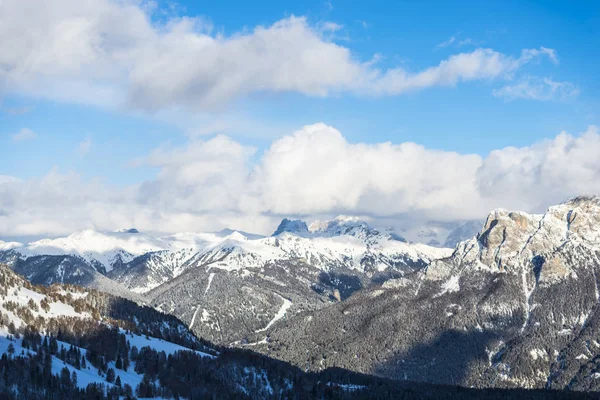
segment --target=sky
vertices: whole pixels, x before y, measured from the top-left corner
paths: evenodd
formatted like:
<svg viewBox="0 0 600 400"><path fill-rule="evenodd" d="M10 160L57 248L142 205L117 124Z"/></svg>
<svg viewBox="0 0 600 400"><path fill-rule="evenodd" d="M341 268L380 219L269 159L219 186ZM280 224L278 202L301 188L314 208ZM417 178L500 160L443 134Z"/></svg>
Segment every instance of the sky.
<svg viewBox="0 0 600 400"><path fill-rule="evenodd" d="M115 0L1 0L0 5L0 238L56 236L87 228L110 230L131 226L151 232L207 231L228 228L269 234L283 217L327 218L340 214L361 216L374 222L399 227L431 221L479 220L497 207L537 212L576 195L600 194L600 85L596 70L600 60L600 5L596 2L515 1L489 2L387 2L297 1L224 2Z"/></svg>

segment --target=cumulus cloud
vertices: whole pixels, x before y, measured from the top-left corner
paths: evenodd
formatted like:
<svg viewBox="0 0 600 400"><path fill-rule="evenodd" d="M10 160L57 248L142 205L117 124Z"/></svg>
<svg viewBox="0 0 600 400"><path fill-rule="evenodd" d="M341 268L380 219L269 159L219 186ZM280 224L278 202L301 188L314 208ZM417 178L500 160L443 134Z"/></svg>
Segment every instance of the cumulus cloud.
<svg viewBox="0 0 600 400"><path fill-rule="evenodd" d="M336 128L321 123L305 127L273 142L265 152L257 154L255 149L223 136L205 140L194 139L182 147L162 147L136 162L155 166L159 171L155 178L126 188L114 187L102 181L83 181L77 174L62 174L55 170L39 180L0 179L0 236L63 234L82 228L113 229L125 226L135 226L146 231L163 232L215 230L228 227L269 234L282 216L322 217L343 213L402 223L407 219L446 221L481 219L492 209L498 207L536 212L578 194L600 194L600 134L595 126L576 136L562 131L556 137L519 148L509 147L493 151L485 157L429 149L414 143L349 143Z"/></svg>
<svg viewBox="0 0 600 400"><path fill-rule="evenodd" d="M30 129L28 128L22 128L19 132L15 133L12 137L14 142L19 142L33 139L36 137L36 133Z"/></svg>
<svg viewBox="0 0 600 400"><path fill-rule="evenodd" d="M495 197L498 204L510 208L532 210L540 210L549 204L556 203L567 197L578 195L600 194L600 161L597 156L600 151L600 136L597 127L592 126L581 135L575 136L562 132L552 140L546 140L527 147L517 148L509 147L491 152L477 172L478 189L483 198Z"/></svg>
<svg viewBox="0 0 600 400"><path fill-rule="evenodd" d="M558 82L548 78L527 77L512 85L507 85L493 91L494 96L504 98L508 101L518 99L527 99L544 101L555 100L565 100L576 96L580 93L578 87L569 82Z"/></svg>
<svg viewBox="0 0 600 400"><path fill-rule="evenodd" d="M526 49L517 57L482 48L454 55L435 66L419 71L409 71L403 68L382 69L370 61L361 61L349 49L334 42L330 34L342 27L333 22L309 24L306 18L291 16L267 26L259 26L227 36L211 33L211 25L201 18L169 16L154 19L157 9L137 0L99 0L95 1L61 0L50 2L39 0L5 0L0 5L0 90L68 102L82 103L107 107L125 107L154 111L167 108L182 107L197 110L211 110L248 94L258 92L295 92L310 96L325 96L337 92L376 95L397 95L410 90L420 90L435 86L446 86L465 81L506 77L534 59L544 56L556 61L556 53L551 48Z"/></svg>

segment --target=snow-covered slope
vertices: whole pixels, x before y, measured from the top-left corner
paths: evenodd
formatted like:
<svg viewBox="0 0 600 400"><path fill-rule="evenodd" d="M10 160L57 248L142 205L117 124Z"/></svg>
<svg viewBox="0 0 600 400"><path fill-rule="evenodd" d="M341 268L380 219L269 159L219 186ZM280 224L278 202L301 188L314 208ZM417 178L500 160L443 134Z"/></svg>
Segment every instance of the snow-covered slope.
<svg viewBox="0 0 600 400"><path fill-rule="evenodd" d="M339 217L332 221L314 223L308 231L304 229L305 224L300 221L283 220L273 237L252 240L237 232L213 242L198 251L188 264L207 266L229 270L263 267L267 263L293 259L299 259L324 271L339 269L356 270L361 272L382 271L391 268L412 267L426 264L431 260L449 256L453 250L432 247L420 244L410 244L389 233L383 233L371 228L364 222L354 218Z"/></svg>

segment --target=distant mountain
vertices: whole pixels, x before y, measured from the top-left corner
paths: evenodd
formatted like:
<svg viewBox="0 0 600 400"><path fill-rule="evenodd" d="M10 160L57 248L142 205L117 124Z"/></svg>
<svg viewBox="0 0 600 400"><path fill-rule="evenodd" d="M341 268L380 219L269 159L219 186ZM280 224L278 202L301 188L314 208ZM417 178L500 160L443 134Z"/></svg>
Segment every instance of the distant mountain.
<svg viewBox="0 0 600 400"><path fill-rule="evenodd" d="M399 232L408 240L412 242L425 244L436 247L453 248L461 241L470 239L478 233L484 221L467 221L449 222L429 221L424 223L414 224L408 227L400 227Z"/></svg>
<svg viewBox="0 0 600 400"><path fill-rule="evenodd" d="M331 220L321 221L319 220L312 222L309 227L306 222L299 220L291 220L284 218L272 236L277 236L285 232L291 233L300 236L310 238L344 236L353 236L363 240L369 237L379 237L406 242L406 239L395 233L386 231L382 232L374 228L370 227L368 223L356 217L348 216L339 216Z"/></svg>
<svg viewBox="0 0 600 400"><path fill-rule="evenodd" d="M226 230L214 233L181 233L157 238L130 228L113 232L82 231L63 238L6 246L8 250L0 251L0 260L36 284L67 283L88 286L157 306L187 322L195 332L220 344L236 342L268 325L269 329L277 322L276 317L306 309L316 309L346 298L361 288L423 268L432 260L450 255L451 250L407 243L390 232L380 232L357 218L339 217L333 220L313 223L310 231L303 222L285 220L280 224L281 232L275 236L267 237ZM220 315L218 324L214 320L216 315Z"/></svg>
<svg viewBox="0 0 600 400"><path fill-rule="evenodd" d="M146 296L152 304L187 321L196 333L220 344L236 343L258 331L270 330L281 319L303 310L314 310L344 299L364 287L412 272L426 266L431 260L450 255L451 249L439 249L417 244L413 245L397 240L387 233L382 234L362 223L353 225L347 229L309 234L303 230L299 233L284 230L276 236L256 240L252 240L238 233L219 239L195 254L185 262L180 275L147 292ZM123 283L132 272L125 266L110 273L124 272L117 280ZM141 271L139 278L133 278L132 282L141 282L146 273ZM291 226L284 221L283 226Z"/></svg>
<svg viewBox="0 0 600 400"><path fill-rule="evenodd" d="M253 348L311 370L318 371L335 365L361 372L372 372L389 378L480 387L520 387L600 391L600 310L598 285L600 276L600 198L574 198L563 204L551 207L542 216L498 210L491 213L477 236L459 244L450 257L433 261L425 268L356 293L347 300L316 310L308 310L281 321L270 330L268 343L260 342L264 335L257 334L247 340L260 343Z"/></svg>
<svg viewBox="0 0 600 400"><path fill-rule="evenodd" d="M281 222L276 230L271 236L277 236L285 232L288 232L298 234L308 234L309 232L306 222L299 220L291 220L284 218Z"/></svg>
<svg viewBox="0 0 600 400"><path fill-rule="evenodd" d="M139 233L136 229L132 228L108 232L99 232L90 229L75 233L63 238L53 239L44 239L26 244L14 243L9 247L24 257L40 256L69 255L78 256L93 266L100 272L108 272L116 266L130 261L137 256L150 252L169 249L171 244L149 235Z"/></svg>

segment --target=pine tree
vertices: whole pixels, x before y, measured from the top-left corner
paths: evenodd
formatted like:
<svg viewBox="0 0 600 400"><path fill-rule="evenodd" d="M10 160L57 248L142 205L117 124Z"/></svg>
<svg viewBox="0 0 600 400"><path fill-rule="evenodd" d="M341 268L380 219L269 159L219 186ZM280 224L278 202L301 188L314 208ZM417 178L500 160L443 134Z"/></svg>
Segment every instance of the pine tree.
<svg viewBox="0 0 600 400"><path fill-rule="evenodd" d="M77 374L74 370L71 375L71 379L73 386L77 387Z"/></svg>
<svg viewBox="0 0 600 400"><path fill-rule="evenodd" d="M115 385L119 387L121 387L121 381L120 376L117 376L115 381Z"/></svg>
<svg viewBox="0 0 600 400"><path fill-rule="evenodd" d="M130 354L130 358L132 361L136 361L137 358L139 353L138 348L136 346L132 346L131 349Z"/></svg>
<svg viewBox="0 0 600 400"><path fill-rule="evenodd" d="M113 383L115 380L115 372L113 368L109 368L106 374L106 381L110 383Z"/></svg>
<svg viewBox="0 0 600 400"><path fill-rule="evenodd" d="M117 356L116 364L116 368L119 369L123 369L123 365L122 360L120 355Z"/></svg>
<svg viewBox="0 0 600 400"><path fill-rule="evenodd" d="M66 366L64 367L63 367L61 371L60 376L61 385L63 385L65 387L69 387L71 384L71 375L68 368Z"/></svg>
<svg viewBox="0 0 600 400"><path fill-rule="evenodd" d="M7 349L7 353L12 357L12 356L15 352L15 348L13 344L11 343L10 343Z"/></svg>

